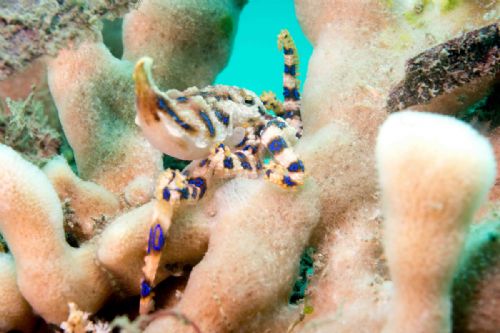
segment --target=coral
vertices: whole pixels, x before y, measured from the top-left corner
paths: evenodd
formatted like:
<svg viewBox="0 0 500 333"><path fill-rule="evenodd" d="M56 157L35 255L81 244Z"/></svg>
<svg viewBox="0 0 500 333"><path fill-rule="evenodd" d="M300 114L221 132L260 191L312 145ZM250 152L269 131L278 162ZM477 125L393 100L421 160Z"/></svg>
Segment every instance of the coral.
<svg viewBox="0 0 500 333"><path fill-rule="evenodd" d="M50 181L61 202L66 202L70 211L71 217L69 222L73 235L77 237L80 241L91 239L95 234L98 229L102 229L104 227L97 224L98 218L103 215L112 217L120 211L120 203L118 198L103 187L91 182L81 180L73 172L64 158L58 157L51 160L43 169L44 172Z"/></svg>
<svg viewBox="0 0 500 333"><path fill-rule="evenodd" d="M146 55L154 59L156 64L152 71L159 87L163 89L169 88L184 89L194 85L202 87L211 83L217 74L225 65L228 59L231 45L235 35L240 11L245 2L237 0L210 1L192 0L151 0L142 2L138 9L125 16L123 29L124 33L124 59L134 62Z"/></svg>
<svg viewBox="0 0 500 333"><path fill-rule="evenodd" d="M4 253L0 253L0 279L1 286L0 293L0 330L5 332L15 327L20 330L26 331L30 331L34 325L35 319L30 306L28 302L24 299L19 290L16 281L16 266L11 255Z"/></svg>
<svg viewBox="0 0 500 333"><path fill-rule="evenodd" d="M394 112L418 104L428 104L430 100L440 95L448 93L457 88L483 78L493 80L500 70L500 37L499 24L496 23L470 32L432 48L407 61L405 78L391 91L387 104L389 111Z"/></svg>
<svg viewBox="0 0 500 333"><path fill-rule="evenodd" d="M69 315L67 320L61 323L60 327L62 328L65 333L83 333L92 330L92 322L88 320L90 313L84 312L78 309L77 305L72 302L68 304L69 308Z"/></svg>
<svg viewBox="0 0 500 333"><path fill-rule="evenodd" d="M44 0L36 3L25 1L2 4L0 12L0 29L2 33L0 41L0 81L15 72L20 70L41 56L48 54L52 55L62 48L66 46L69 42L83 40L93 36L94 38L100 34L100 29L99 19L105 17L113 17L122 14L138 1L113 1L103 0L88 2L75 0L67 1Z"/></svg>
<svg viewBox="0 0 500 333"><path fill-rule="evenodd" d="M463 254L460 259L459 266L453 282L453 332L491 332L497 330L500 326L500 321L497 310L500 291L500 223L495 215L493 220L488 220L478 225L473 226L468 237Z"/></svg>
<svg viewBox="0 0 500 333"><path fill-rule="evenodd" d="M59 133L49 124L42 105L39 101L34 99L33 91L24 101L13 101L7 98L8 114L0 115L0 142L10 146L22 153L23 157L35 164L40 166L46 163L49 159L57 154L61 144L61 138Z"/></svg>
<svg viewBox="0 0 500 333"><path fill-rule="evenodd" d="M92 180L106 187L115 193L119 193L132 179L140 175L154 178L161 168L161 157L144 139L134 123L134 98L132 76L133 64L127 60L136 60L146 53L156 60L154 74L163 79L157 83L161 86L174 86L181 89L194 84L203 85L210 83L227 61L234 31L218 30L221 19L226 19L236 24L240 8L228 1L216 1L202 4L198 1L144 1L138 9L125 16L123 29L124 33L124 60L116 60L101 43L85 42L77 49L62 50L49 67L49 85L58 109L62 125L74 151L80 174L83 178ZM187 68L198 68L188 73ZM123 151L121 147L128 147L128 151ZM215 11L218 15L207 15ZM75 123L81 124L75 129ZM136 160L144 161L140 165Z"/></svg>
<svg viewBox="0 0 500 333"><path fill-rule="evenodd" d="M432 259L433 251L440 255L431 261L440 277L425 270L425 265L409 268L429 277L430 286L439 286L439 291L425 289L421 296L434 300L437 294L449 302L450 294L444 291L453 282L453 311L463 319L452 324L471 329L492 327L499 316L495 307L497 247L473 245L478 233L463 230L473 217L461 215L462 226L448 222L436 227L436 236L423 239L428 245L425 253L414 253L404 245L418 246L418 234L406 231L401 240L383 236L384 229L399 228L390 210L382 210L376 174L375 147L378 129L387 116L386 102L392 88L404 78L406 60L460 35L462 30L471 31L495 23L498 4L480 1L322 1L296 0L297 15L315 47L305 83L302 104L304 132L294 149L307 167L304 185L292 192L266 183L263 178L217 180L195 206L180 205L174 213L159 263L157 297L160 311L130 327L130 331L221 332L237 331L246 332L379 332L401 322L401 316L390 316L399 288L412 288L391 278L406 266L393 265L395 260ZM94 313L109 299L122 303L121 296L138 295L148 234L155 205L152 186L162 167L162 155L151 147L134 123L133 63L145 55L154 58L153 74L161 91L208 85L227 60L242 1L147 0L124 18L124 54L121 60L114 58L99 40L85 40L77 47L66 47L49 65L49 82L66 135L75 153L79 180L60 158L45 166L45 174L7 147L0 147L0 184L2 197L0 227L10 250L3 265L1 291L19 310L7 309L0 303L4 328L30 330L19 317L33 318L30 308L48 322L60 324L69 314L67 303L74 302L84 312ZM315 247L314 274L309 277L305 300L290 306L294 283L298 278L301 255L308 246ZM457 263L457 253L438 262L442 256L440 241L446 231L465 239L464 258ZM445 187L429 193L470 202L477 194L464 191L468 185L457 181L457 193ZM76 249L64 242L64 216L61 202L65 202L67 223L90 233L77 232ZM434 308L436 315L449 323L449 308ZM423 167L411 172L410 182L417 187ZM485 132L498 152L498 132ZM452 251L461 248L461 239L445 239L453 243ZM429 224L410 224L425 234ZM391 247L402 248L407 255L398 257ZM421 156L410 150L399 159ZM485 258L485 268L475 263L476 256ZM487 213L494 202L479 209L479 214ZM492 224L487 221L477 225L488 230ZM444 106L431 111L450 112ZM463 275L464 270L478 273L471 276ZM181 273L186 284L175 280ZM434 151L432 143L423 152ZM105 222L93 228L94 220ZM471 141L464 139L463 146L468 147ZM94 210L83 204L93 202ZM434 166L433 158L424 162Z"/></svg>
<svg viewBox="0 0 500 333"><path fill-rule="evenodd" d="M499 82L490 88L487 96L483 98L464 111L456 114L457 117L469 123L486 123L491 131L497 128L500 124L499 113L496 111L500 110L500 98L498 93L500 86Z"/></svg>
<svg viewBox="0 0 500 333"><path fill-rule="evenodd" d="M483 202L495 179L496 165L491 145L468 125L456 119L440 115L406 111L392 116L382 125L377 141L376 152L384 213L384 248L394 290L388 319L383 332L451 332L451 286L468 229L475 212ZM432 256L427 250L432 248Z"/></svg>
<svg viewBox="0 0 500 333"><path fill-rule="evenodd" d="M2 193L9 192L4 198L1 231L10 249L8 256L15 258L17 276L10 274L5 286L19 285L19 289L1 289L10 295L4 299L20 298L19 291L36 313L48 322L59 323L68 315L67 303L73 301L85 312L95 313L114 291L127 290L127 286L120 285L120 276L115 277L96 258L98 247L107 245L100 242L107 228L107 221L131 218L136 222L137 212L147 212L139 219L149 223L148 205L129 210L148 202L151 198L153 181L161 168L161 155L145 141L133 122L135 113L131 61L115 59L98 39L84 39L81 43L61 50L49 65L49 83L65 133L75 154L79 178L73 174L67 164L61 159L52 160L44 169L46 175L3 145L0 154L3 162L1 172ZM143 54L145 43L160 56L155 68L169 71L167 84L178 85L208 84L226 63L242 3L230 1L143 1L139 8L127 15L124 26L125 54L134 61L132 53ZM65 240L61 202L65 202L66 218L71 233L76 233L76 248L70 247ZM4 324L5 329L23 328L23 324L14 317ZM199 68L190 74L186 73L187 64ZM95 225L104 215L105 224ZM127 269L127 259L118 264ZM25 312L19 310L17 315L29 317ZM143 233L134 235L144 242ZM173 14L178 15L176 20L167 19ZM119 252L123 242L113 250ZM170 28L172 34L162 33ZM218 5L215 15L211 10ZM144 255L141 243L140 256Z"/></svg>
<svg viewBox="0 0 500 333"><path fill-rule="evenodd" d="M433 5L421 14L421 25L417 27L408 24L403 15L414 2L388 1L320 1L295 1L298 18L304 30L314 45L314 51L310 61L303 94L304 137L297 148L308 168L308 172L317 182L320 187L321 218L311 240L323 262L310 280L308 301L315 309L294 330L302 332L380 332L384 326L390 309L393 286L388 270L382 242L382 217L375 175L374 148L377 130L387 115L385 108L390 91L404 76L405 62L425 50L460 34L464 28L473 30L495 22L495 18L485 14L498 9L498 4L483 4L462 1L455 9L443 13ZM445 104L441 112L448 112Z"/></svg>
<svg viewBox="0 0 500 333"><path fill-rule="evenodd" d="M48 179L42 171L23 159L9 147L2 145L0 155L2 169L0 182L3 195L3 204L0 209L1 231L15 260L16 266L17 284L24 298L28 301L35 312L51 322L61 322L67 315L67 303L74 300L82 307L93 312L100 308L111 291L110 283L105 274L97 265L94 258L96 243L88 243L76 249L66 244L63 227L63 217L61 204L57 195Z"/></svg>
<svg viewBox="0 0 500 333"><path fill-rule="evenodd" d="M61 122L69 143L73 149L79 174L83 179L90 180L104 186L116 194L122 192L124 187L136 177L144 175L154 178L161 166L161 155L150 147L140 135L133 122L133 88L131 78L131 68L128 63L114 59L103 44L85 42L77 49L68 49L60 51L58 57L52 61L49 67L49 85L56 104ZM134 163L141 159L144 163ZM91 63L88 59L96 61ZM127 147L126 151L121 147Z"/></svg>

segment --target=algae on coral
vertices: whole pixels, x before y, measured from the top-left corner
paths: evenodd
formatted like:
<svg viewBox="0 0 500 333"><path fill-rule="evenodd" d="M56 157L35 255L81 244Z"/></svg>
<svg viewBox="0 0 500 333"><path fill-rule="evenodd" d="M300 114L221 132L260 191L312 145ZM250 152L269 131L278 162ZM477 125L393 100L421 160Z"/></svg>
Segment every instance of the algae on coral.
<svg viewBox="0 0 500 333"><path fill-rule="evenodd" d="M0 0L0 29L2 33L0 37L0 81L17 72L39 57L46 54L53 55L60 49L71 43L89 38L96 39L100 38L101 23L99 19L106 18L112 19L123 14L136 4L138 0L119 0L67 1L43 0L33 3L26 1L18 2L14 4Z"/></svg>
<svg viewBox="0 0 500 333"><path fill-rule="evenodd" d="M23 101L13 101L7 98L8 115L5 111L0 113L0 142L6 144L22 154L24 158L40 167L47 162L52 156L57 155L60 147L62 138L60 133L49 124L48 118L44 112L43 105L40 101L35 100L33 92Z"/></svg>

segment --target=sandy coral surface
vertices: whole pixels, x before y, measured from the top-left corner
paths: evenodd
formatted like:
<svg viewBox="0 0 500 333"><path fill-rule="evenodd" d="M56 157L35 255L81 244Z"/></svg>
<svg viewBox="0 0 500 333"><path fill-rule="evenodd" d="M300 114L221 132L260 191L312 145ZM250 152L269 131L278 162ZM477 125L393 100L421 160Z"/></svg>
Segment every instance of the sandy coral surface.
<svg viewBox="0 0 500 333"><path fill-rule="evenodd" d="M155 204L154 184L163 167L161 153L150 145L134 122L135 112L132 73L135 61L145 55L154 58L153 73L161 90L209 85L227 62L244 0L145 0L123 18L123 58L114 57L98 36L84 37L62 46L55 57L47 58L48 85L66 137L74 153L77 172L62 157L54 157L41 170L2 142L0 146L0 230L2 237L0 259L0 331L32 331L35 323L47 322L70 332L89 331L102 332L118 324L124 331L175 332L494 332L500 329L498 308L500 271L497 202L498 134L490 117L473 113L470 125L452 117L480 100L488 101L498 79L498 3L485 1L455 1L295 0L297 17L314 48L303 90L302 109L303 135L294 148L306 167L306 182L293 192L266 182L263 178L222 180L212 183L204 198L194 205L180 205L174 213L157 275L157 312L132 324L123 319L112 320L120 312L136 318L146 244ZM455 82L463 88L475 87L471 100L460 100L460 91L451 89L408 103L414 111L397 111L391 108L395 90L409 82L405 69L417 59L434 59L437 50L463 46L485 26L494 26L485 34L497 34L483 51L491 57L481 65L483 81L465 80ZM305 296L294 305L289 303L305 248L314 248ZM9 75L31 59L26 58L19 65L4 61L2 69ZM430 87L443 83L417 69L420 81L430 80ZM0 26L12 23L0 11ZM495 102L485 102L473 110L482 110ZM104 317L112 324L96 323Z"/></svg>

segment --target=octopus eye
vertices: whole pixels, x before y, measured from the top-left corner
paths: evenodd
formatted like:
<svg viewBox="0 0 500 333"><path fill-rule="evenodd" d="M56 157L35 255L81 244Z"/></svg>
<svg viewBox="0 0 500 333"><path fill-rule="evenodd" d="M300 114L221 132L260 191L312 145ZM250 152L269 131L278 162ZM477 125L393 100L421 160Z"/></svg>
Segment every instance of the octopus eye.
<svg viewBox="0 0 500 333"><path fill-rule="evenodd" d="M254 99L251 97L245 97L245 101L244 99L245 104L250 105L254 105L255 103Z"/></svg>

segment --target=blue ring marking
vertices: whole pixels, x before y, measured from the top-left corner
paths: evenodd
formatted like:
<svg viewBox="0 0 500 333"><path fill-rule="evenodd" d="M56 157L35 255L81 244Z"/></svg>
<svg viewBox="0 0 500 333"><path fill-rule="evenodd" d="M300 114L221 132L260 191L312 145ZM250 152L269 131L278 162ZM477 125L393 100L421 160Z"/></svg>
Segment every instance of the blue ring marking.
<svg viewBox="0 0 500 333"><path fill-rule="evenodd" d="M152 245L153 246L152 242L153 244L154 232L153 234L153 229L151 226L148 240L148 243L147 254L150 254L151 250Z"/></svg>
<svg viewBox="0 0 500 333"><path fill-rule="evenodd" d="M202 120L207 128L209 132L210 137L214 137L215 135L215 130L212 122L209 117L205 112L200 110L199 113L200 116Z"/></svg>
<svg viewBox="0 0 500 333"><path fill-rule="evenodd" d="M204 159L200 161L199 166L202 167L206 165L208 161L208 159Z"/></svg>
<svg viewBox="0 0 500 333"><path fill-rule="evenodd" d="M243 169L250 170L252 170L252 168L250 164L247 160L247 158L245 154L241 152L236 152L235 154L240 160L241 165Z"/></svg>
<svg viewBox="0 0 500 333"><path fill-rule="evenodd" d="M251 150L251 153L254 154L257 152L257 147L252 145L246 145L246 146L241 149L244 150Z"/></svg>
<svg viewBox="0 0 500 333"><path fill-rule="evenodd" d="M291 48L287 48L285 47L283 48L284 54L289 55L293 54L294 52L295 51Z"/></svg>
<svg viewBox="0 0 500 333"><path fill-rule="evenodd" d="M166 187L165 187L162 192L162 196L165 201L169 201L171 196L170 190Z"/></svg>
<svg viewBox="0 0 500 333"><path fill-rule="evenodd" d="M301 171L304 172L304 166L302 161L300 160L295 161L297 162L293 162L287 167L288 171L293 172L297 172Z"/></svg>
<svg viewBox="0 0 500 333"><path fill-rule="evenodd" d="M198 192L198 188L197 187L193 187L192 190L191 198L194 199L196 198Z"/></svg>
<svg viewBox="0 0 500 333"><path fill-rule="evenodd" d="M150 295L152 291L152 287L144 280L142 281L141 282L141 297L146 297Z"/></svg>
<svg viewBox="0 0 500 333"><path fill-rule="evenodd" d="M265 173L267 177L271 177L270 176L272 172L272 171L273 170L269 169L265 171L267 172Z"/></svg>
<svg viewBox="0 0 500 333"><path fill-rule="evenodd" d="M234 154L239 157L241 159L246 159L246 158L245 154L239 151Z"/></svg>
<svg viewBox="0 0 500 333"><path fill-rule="evenodd" d="M299 100L300 99L300 95L296 88L289 89L288 87L284 87L283 94L284 97L287 98L291 98L295 100Z"/></svg>
<svg viewBox="0 0 500 333"><path fill-rule="evenodd" d="M283 90L283 96L286 98L290 98L291 96L290 89L286 87L284 87Z"/></svg>
<svg viewBox="0 0 500 333"><path fill-rule="evenodd" d="M248 170L252 170L252 168L249 162L245 161L241 162L241 164L242 168Z"/></svg>
<svg viewBox="0 0 500 333"><path fill-rule="evenodd" d="M153 234L153 240L152 244L153 250L158 251L160 251L164 245L165 241L162 228L161 228L160 224L156 224ZM157 234L158 236L158 241L157 238Z"/></svg>
<svg viewBox="0 0 500 333"><path fill-rule="evenodd" d="M282 180L285 185L289 187L295 186L298 184L296 183L288 176L284 176Z"/></svg>
<svg viewBox="0 0 500 333"><path fill-rule="evenodd" d="M177 189L177 191L178 191L180 195L180 199L182 200L190 198L189 197L189 190L187 188L183 188L181 189Z"/></svg>
<svg viewBox="0 0 500 333"><path fill-rule="evenodd" d="M184 122L175 112L170 106L167 101L160 97L158 97L157 100L157 105L160 109L164 111L180 126L185 129L191 131L195 129L190 125Z"/></svg>
<svg viewBox="0 0 500 333"><path fill-rule="evenodd" d="M203 198L203 197L205 193L207 188L206 184L201 187L200 188L200 192L199 199Z"/></svg>
<svg viewBox="0 0 500 333"><path fill-rule="evenodd" d="M176 100L179 102L187 102L188 100L188 98L184 96L179 96L181 97L177 97Z"/></svg>
<svg viewBox="0 0 500 333"><path fill-rule="evenodd" d="M268 146L267 146L269 150L273 155L279 153L285 149L286 147L287 149L287 145L285 141L282 137L276 137L270 142L269 142Z"/></svg>
<svg viewBox="0 0 500 333"><path fill-rule="evenodd" d="M224 147L226 146L222 143L220 144L219 145L217 148L222 149L226 148Z"/></svg>
<svg viewBox="0 0 500 333"><path fill-rule="evenodd" d="M194 185L200 189L200 194L199 198L201 199L204 195L207 187L207 184L205 179L201 177L196 177L198 178L193 178L188 180L188 183Z"/></svg>
<svg viewBox="0 0 500 333"><path fill-rule="evenodd" d="M296 68L295 64L291 65L289 65L285 64L284 71L284 73L289 74L293 76L297 75L296 74Z"/></svg>
<svg viewBox="0 0 500 333"><path fill-rule="evenodd" d="M206 185L206 183L204 179L200 177L196 177L198 178L193 178L188 180L188 183L191 184L195 185L197 187L201 187L205 185Z"/></svg>
<svg viewBox="0 0 500 333"><path fill-rule="evenodd" d="M226 157L223 162L224 167L227 169L232 169L234 166L233 161L231 157Z"/></svg>
<svg viewBox="0 0 500 333"><path fill-rule="evenodd" d="M294 112L295 111L289 111L285 113L281 116L285 119L291 118L295 115Z"/></svg>

